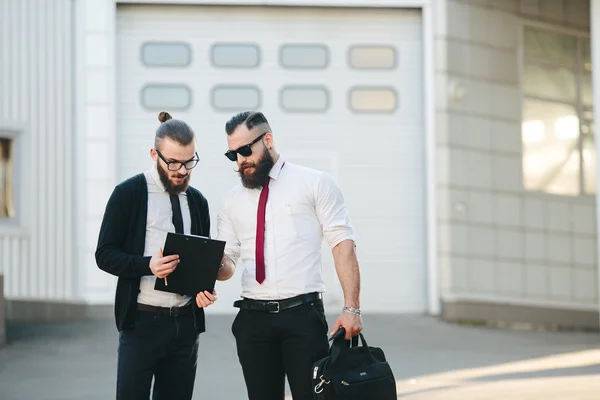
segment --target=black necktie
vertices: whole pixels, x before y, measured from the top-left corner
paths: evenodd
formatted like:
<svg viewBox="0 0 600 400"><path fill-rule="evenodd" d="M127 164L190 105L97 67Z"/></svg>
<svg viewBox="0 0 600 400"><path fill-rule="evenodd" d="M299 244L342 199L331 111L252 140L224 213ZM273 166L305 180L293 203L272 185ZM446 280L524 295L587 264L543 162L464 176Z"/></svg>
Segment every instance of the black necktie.
<svg viewBox="0 0 600 400"><path fill-rule="evenodd" d="M172 207L172 221L175 228L175 232L183 234L184 233L183 224L182 214L181 210L180 201L178 195L170 195L170 199Z"/></svg>

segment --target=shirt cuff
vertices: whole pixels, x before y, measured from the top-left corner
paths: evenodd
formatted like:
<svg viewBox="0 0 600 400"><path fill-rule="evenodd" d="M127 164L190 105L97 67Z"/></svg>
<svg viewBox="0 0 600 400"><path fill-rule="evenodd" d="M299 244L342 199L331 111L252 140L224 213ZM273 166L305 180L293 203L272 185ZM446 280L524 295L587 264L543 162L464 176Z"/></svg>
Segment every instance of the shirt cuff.
<svg viewBox="0 0 600 400"><path fill-rule="evenodd" d="M238 255L235 250L230 248L228 249L226 245L224 252L224 255L231 259L234 263L235 263L238 257Z"/></svg>
<svg viewBox="0 0 600 400"><path fill-rule="evenodd" d="M330 246L330 248L334 248L335 247L342 242L346 240L350 240L354 242L355 242L355 238L353 234L354 233L345 232L341 232L341 233L333 235L332 237L328 237L327 240Z"/></svg>

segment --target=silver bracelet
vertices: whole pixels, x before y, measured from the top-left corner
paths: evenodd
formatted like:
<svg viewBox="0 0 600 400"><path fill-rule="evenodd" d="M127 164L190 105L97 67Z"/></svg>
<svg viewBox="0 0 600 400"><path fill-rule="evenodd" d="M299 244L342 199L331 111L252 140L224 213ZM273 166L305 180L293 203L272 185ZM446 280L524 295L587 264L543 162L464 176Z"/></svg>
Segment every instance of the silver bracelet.
<svg viewBox="0 0 600 400"><path fill-rule="evenodd" d="M352 308L354 307L345 306L342 311L345 312L346 312L359 316L361 316L361 311L360 309Z"/></svg>

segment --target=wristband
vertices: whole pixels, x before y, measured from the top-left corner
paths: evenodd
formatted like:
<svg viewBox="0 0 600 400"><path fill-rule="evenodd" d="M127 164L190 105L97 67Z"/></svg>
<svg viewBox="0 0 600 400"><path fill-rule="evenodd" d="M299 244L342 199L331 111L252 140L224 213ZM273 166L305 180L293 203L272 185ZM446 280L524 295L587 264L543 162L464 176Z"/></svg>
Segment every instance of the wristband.
<svg viewBox="0 0 600 400"><path fill-rule="evenodd" d="M354 307L345 306L342 311L345 312L346 312L359 316L361 316L361 311L360 309L352 308Z"/></svg>

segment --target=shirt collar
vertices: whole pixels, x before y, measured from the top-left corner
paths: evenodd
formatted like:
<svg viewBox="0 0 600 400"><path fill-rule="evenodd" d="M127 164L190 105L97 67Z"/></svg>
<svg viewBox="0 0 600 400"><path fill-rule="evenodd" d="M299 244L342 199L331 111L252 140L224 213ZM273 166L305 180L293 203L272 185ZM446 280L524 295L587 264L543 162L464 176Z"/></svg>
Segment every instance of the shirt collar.
<svg viewBox="0 0 600 400"><path fill-rule="evenodd" d="M277 180L283 166L285 162L282 155L278 154L278 159L275 163L271 170L269 174L270 178Z"/></svg>
<svg viewBox="0 0 600 400"><path fill-rule="evenodd" d="M163 184L161 180L158 171L156 162L150 170L150 174L154 181L157 186L159 187L162 192L166 192L166 189Z"/></svg>

